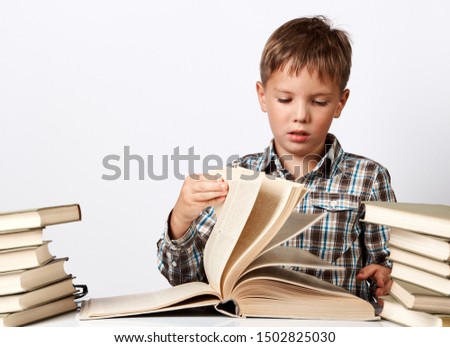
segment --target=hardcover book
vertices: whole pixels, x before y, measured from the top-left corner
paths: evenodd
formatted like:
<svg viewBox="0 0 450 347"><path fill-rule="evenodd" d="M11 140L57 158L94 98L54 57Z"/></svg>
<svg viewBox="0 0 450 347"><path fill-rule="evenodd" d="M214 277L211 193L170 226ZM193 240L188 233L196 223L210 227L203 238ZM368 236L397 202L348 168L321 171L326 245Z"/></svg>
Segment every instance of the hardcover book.
<svg viewBox="0 0 450 347"><path fill-rule="evenodd" d="M53 301L65 297L72 295L76 292L76 290L72 282L72 278L67 278L67 279L39 288L22 293L2 296L0 296L0 314L21 311Z"/></svg>
<svg viewBox="0 0 450 347"><path fill-rule="evenodd" d="M406 308L391 296L382 297L383 303L383 308L380 314L382 318L405 326L414 327L450 327L450 315L440 314L432 314L420 311L412 310Z"/></svg>
<svg viewBox="0 0 450 347"><path fill-rule="evenodd" d="M0 215L0 233L9 232L16 230L39 228L51 225L73 222L81 220L81 211L78 204L73 204L69 205L65 205L18 211L2 213Z"/></svg>
<svg viewBox="0 0 450 347"><path fill-rule="evenodd" d="M391 278L415 284L420 286L434 291L443 295L450 296L450 279L434 274L430 272L418 269L409 265L404 264L400 263L394 263L391 274Z"/></svg>
<svg viewBox="0 0 450 347"><path fill-rule="evenodd" d="M42 245L17 248L5 250L0 251L0 272L12 271L16 270L25 269L31 268L43 265L53 259L54 257L49 248L50 241L45 241Z"/></svg>
<svg viewBox="0 0 450 347"><path fill-rule="evenodd" d="M417 285L399 280L394 280L389 294L394 297L397 301L407 308L420 311L431 313L450 314L450 296L446 296Z"/></svg>
<svg viewBox="0 0 450 347"><path fill-rule="evenodd" d="M397 202L375 201L364 201L365 211L365 215L363 221L371 223L386 225L392 227L405 229L424 234L445 238L450 238L450 206L436 204L414 203Z"/></svg>
<svg viewBox="0 0 450 347"><path fill-rule="evenodd" d="M23 269L0 273L0 295L16 294L32 290L69 277L70 275L65 270L64 265L68 258L57 258L41 266L29 269Z"/></svg>
<svg viewBox="0 0 450 347"><path fill-rule="evenodd" d="M17 231L6 233L0 233L0 250L22 247L29 246L39 245L43 243L43 228L34 228L36 229L15 230Z"/></svg>
<svg viewBox="0 0 450 347"><path fill-rule="evenodd" d="M68 297L51 302L25 310L11 313L4 314L0 314L0 327L17 327L27 325L31 323L39 321L62 314L68 312L77 310L77 305L75 301L73 296Z"/></svg>
<svg viewBox="0 0 450 347"><path fill-rule="evenodd" d="M424 256L397 248L391 245L389 246L391 253L389 258L395 263L399 263L420 269L427 272L438 275L443 277L450 278L450 264L446 262L437 260Z"/></svg>
<svg viewBox="0 0 450 347"><path fill-rule="evenodd" d="M392 246L437 260L449 262L450 260L450 238L444 238L421 234L413 231L391 227L390 230L390 235L389 244Z"/></svg>

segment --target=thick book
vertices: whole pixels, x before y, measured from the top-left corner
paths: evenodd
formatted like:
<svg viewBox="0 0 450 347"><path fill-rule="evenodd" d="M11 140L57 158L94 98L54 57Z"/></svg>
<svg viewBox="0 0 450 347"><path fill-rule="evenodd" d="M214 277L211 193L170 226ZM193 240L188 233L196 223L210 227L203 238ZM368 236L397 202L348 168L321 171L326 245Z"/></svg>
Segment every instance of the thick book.
<svg viewBox="0 0 450 347"><path fill-rule="evenodd" d="M9 232L15 230L20 230L38 228L58 224L79 221L81 220L81 213L80 206L77 204L54 206L29 210L18 211L2 213L0 215L0 233Z"/></svg>
<svg viewBox="0 0 450 347"><path fill-rule="evenodd" d="M368 201L364 202L365 210L363 221L365 222L378 224L405 229L421 233L439 237L450 238L450 206L436 204L414 203L393 202L379 201Z"/></svg>
<svg viewBox="0 0 450 347"><path fill-rule="evenodd" d="M389 259L396 263L400 263L426 271L435 274L439 276L450 278L450 264L446 262L437 260L430 258L414 253L397 248L389 244L390 254Z"/></svg>
<svg viewBox="0 0 450 347"><path fill-rule="evenodd" d="M0 314L21 311L37 306L42 305L55 300L72 295L76 292L76 291L71 278L67 278L67 279L30 291L18 294L0 296Z"/></svg>
<svg viewBox="0 0 450 347"><path fill-rule="evenodd" d="M409 309L431 313L450 314L450 296L446 296L416 285L399 280L394 280L389 294L404 306Z"/></svg>
<svg viewBox="0 0 450 347"><path fill-rule="evenodd" d="M400 263L394 263L392 268L391 277L395 279L415 284L422 287L432 290L443 295L450 296L450 279L437 275L431 273L423 270L418 269L414 267Z"/></svg>
<svg viewBox="0 0 450 347"><path fill-rule="evenodd" d="M16 230L12 232L6 233L0 233L0 250L22 247L28 246L39 245L43 243L43 228L36 228L34 229Z"/></svg>
<svg viewBox="0 0 450 347"><path fill-rule="evenodd" d="M74 296L70 296L68 297L51 302L25 310L11 313L4 314L0 314L0 327L16 327L23 326L49 318L55 316L68 312L76 310L77 306Z"/></svg>
<svg viewBox="0 0 450 347"><path fill-rule="evenodd" d="M302 214L293 212L294 208L306 192L303 185L240 168L226 170L222 175L228 182L229 190L226 200L220 207L216 208L217 222L206 244L204 252L204 265L208 283L198 282L187 283L152 293L143 293L101 298L93 298L83 301L79 318L83 320L127 316L177 310L205 306L213 306L221 313L235 317L256 317L355 320L371 320L378 319L371 304L339 287L309 275L281 267L285 265L341 271L346 270L329 263L301 249L280 246L326 215Z"/></svg>
<svg viewBox="0 0 450 347"><path fill-rule="evenodd" d="M32 268L43 265L48 262L54 258L49 249L50 241L45 241L42 245L17 248L6 250L0 251L0 272L12 271L16 270Z"/></svg>
<svg viewBox="0 0 450 347"><path fill-rule="evenodd" d="M71 275L66 272L64 265L68 258L57 258L44 265L30 269L10 271L8 272L0 272L0 295L16 294L32 290L61 280L69 277Z"/></svg>
<svg viewBox="0 0 450 347"><path fill-rule="evenodd" d="M431 258L442 261L450 262L450 238L444 238L421 234L413 231L391 227L390 230L390 234L389 245Z"/></svg>
<svg viewBox="0 0 450 347"><path fill-rule="evenodd" d="M399 324L404 326L415 327L450 327L450 315L432 314L420 311L412 310L408 309L398 302L391 296L382 297L383 303L383 308L380 314L381 317L385 319Z"/></svg>

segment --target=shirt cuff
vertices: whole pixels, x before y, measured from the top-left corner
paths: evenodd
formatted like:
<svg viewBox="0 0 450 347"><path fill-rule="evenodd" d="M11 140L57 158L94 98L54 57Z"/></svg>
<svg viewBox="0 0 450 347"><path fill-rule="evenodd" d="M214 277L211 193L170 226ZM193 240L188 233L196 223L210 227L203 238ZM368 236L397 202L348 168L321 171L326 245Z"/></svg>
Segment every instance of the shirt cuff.
<svg viewBox="0 0 450 347"><path fill-rule="evenodd" d="M172 240L169 235L169 230L170 228L169 223L171 216L172 212L171 212L168 217L165 225L164 238L167 245L172 249L178 249L186 247L187 245L193 241L194 235L196 230L194 221L193 224L192 222L185 234L180 238L176 240Z"/></svg>
<svg viewBox="0 0 450 347"><path fill-rule="evenodd" d="M382 265L392 270L393 264L391 260L390 259L386 259L382 264L379 265Z"/></svg>

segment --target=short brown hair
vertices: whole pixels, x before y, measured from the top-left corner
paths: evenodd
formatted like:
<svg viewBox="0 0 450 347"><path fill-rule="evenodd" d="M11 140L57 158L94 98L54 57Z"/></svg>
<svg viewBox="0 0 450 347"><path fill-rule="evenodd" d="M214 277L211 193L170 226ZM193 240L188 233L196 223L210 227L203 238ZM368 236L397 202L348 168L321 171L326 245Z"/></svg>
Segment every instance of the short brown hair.
<svg viewBox="0 0 450 347"><path fill-rule="evenodd" d="M329 79L337 83L343 91L346 86L350 75L352 50L350 39L348 34L343 30L332 28L331 23L326 17L320 16L313 17L304 17L291 20L287 22L277 29L269 38L264 48L261 59L260 68L261 81L263 86L274 72L284 68L289 64L289 73L298 74L302 68L306 66L309 72L317 71L319 79L323 80Z"/></svg>

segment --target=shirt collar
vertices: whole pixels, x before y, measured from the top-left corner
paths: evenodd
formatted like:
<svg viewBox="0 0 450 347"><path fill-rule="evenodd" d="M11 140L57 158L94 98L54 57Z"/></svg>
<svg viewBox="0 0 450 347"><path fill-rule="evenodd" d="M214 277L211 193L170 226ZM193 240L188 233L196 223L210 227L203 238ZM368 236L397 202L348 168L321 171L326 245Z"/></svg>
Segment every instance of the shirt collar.
<svg viewBox="0 0 450 347"><path fill-rule="evenodd" d="M322 178L327 179L339 172L339 164L344 154L344 152L337 138L332 134L328 134L326 138L326 153L313 170L306 175L300 178L299 181L302 182L318 178ZM265 149L258 168L260 171L264 171L268 174L293 180L292 175L282 165L277 154L276 155L273 138L269 146Z"/></svg>

